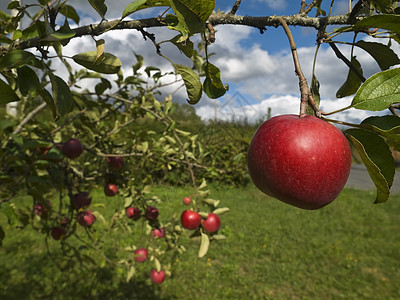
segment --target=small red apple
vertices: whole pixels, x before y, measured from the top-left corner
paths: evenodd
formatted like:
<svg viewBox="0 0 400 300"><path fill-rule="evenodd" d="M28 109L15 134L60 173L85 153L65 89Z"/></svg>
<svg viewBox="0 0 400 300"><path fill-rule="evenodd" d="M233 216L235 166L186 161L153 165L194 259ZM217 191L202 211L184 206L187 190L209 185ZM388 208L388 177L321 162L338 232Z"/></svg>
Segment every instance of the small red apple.
<svg viewBox="0 0 400 300"><path fill-rule="evenodd" d="M156 238L163 238L165 235L165 228L158 228L153 230L152 231L152 236Z"/></svg>
<svg viewBox="0 0 400 300"><path fill-rule="evenodd" d="M153 220L157 219L157 218L159 214L159 212L157 208L153 206L148 206L146 212L146 218L149 220Z"/></svg>
<svg viewBox="0 0 400 300"><path fill-rule="evenodd" d="M218 215L213 213L210 213L207 218L206 220L202 220L202 225L203 227L206 232L211 233L218 231L220 227L220 219Z"/></svg>
<svg viewBox="0 0 400 300"><path fill-rule="evenodd" d="M104 186L104 192L106 196L111 197L115 196L118 192L118 188L115 184L109 183Z"/></svg>
<svg viewBox="0 0 400 300"><path fill-rule="evenodd" d="M146 260L148 257L148 252L146 248L140 248L134 251L135 256L135 260L138 262L142 262L146 261Z"/></svg>
<svg viewBox="0 0 400 300"><path fill-rule="evenodd" d="M50 201L47 201L47 206L44 204L40 202L36 203L33 208L33 213L41 217L45 218L48 216L48 212L50 208L51 210L52 204Z"/></svg>
<svg viewBox="0 0 400 300"><path fill-rule="evenodd" d="M165 272L166 271L162 270L159 272L155 269L154 268L151 272L151 280L156 284L160 284L164 281L165 277Z"/></svg>
<svg viewBox="0 0 400 300"><path fill-rule="evenodd" d="M190 205L191 203L191 198L189 197L184 197L183 199L183 203L186 205Z"/></svg>
<svg viewBox="0 0 400 300"><path fill-rule="evenodd" d="M64 142L61 149L65 156L66 156L71 159L74 159L80 156L83 151L83 146L79 139L71 139L65 142Z"/></svg>
<svg viewBox="0 0 400 300"><path fill-rule="evenodd" d="M199 227L201 222L201 215L196 212L190 210L186 210L182 212L181 217L181 223L184 228L189 229L195 229Z"/></svg>
<svg viewBox="0 0 400 300"><path fill-rule="evenodd" d="M141 216L140 210L136 207L129 207L127 208L126 209L126 213L127 217L134 220L138 220Z"/></svg>
<svg viewBox="0 0 400 300"><path fill-rule="evenodd" d="M318 209L332 202L342 190L349 176L352 158L349 143L341 131L331 124L313 116L306 116L301 118L297 115L280 115L266 121L258 128L253 137L248 152L248 169L254 184L264 193L279 200L303 209Z"/></svg>
<svg viewBox="0 0 400 300"><path fill-rule="evenodd" d="M115 157L107 157L107 161L109 165L110 168L114 170L118 170L122 169L124 165L124 161L123 157L117 156Z"/></svg>
<svg viewBox="0 0 400 300"><path fill-rule="evenodd" d="M52 236L54 240L59 240L63 238L66 234L67 233L65 229L60 227L52 227L51 230L51 236Z"/></svg>
<svg viewBox="0 0 400 300"><path fill-rule="evenodd" d="M73 196L71 200L72 203L74 207L78 210L82 208L87 207L91 204L92 198L90 197L88 192L81 192L74 195Z"/></svg>
<svg viewBox="0 0 400 300"><path fill-rule="evenodd" d="M96 221L96 217L94 215L91 210L86 210L88 211L83 211L79 212L77 216L77 220L80 225L84 227L89 227Z"/></svg>

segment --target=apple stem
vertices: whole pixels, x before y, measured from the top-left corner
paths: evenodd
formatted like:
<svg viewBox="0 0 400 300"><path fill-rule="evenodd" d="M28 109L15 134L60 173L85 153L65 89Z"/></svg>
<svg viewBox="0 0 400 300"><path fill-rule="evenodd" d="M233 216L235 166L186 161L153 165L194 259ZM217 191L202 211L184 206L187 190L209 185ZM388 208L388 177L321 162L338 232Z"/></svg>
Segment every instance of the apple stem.
<svg viewBox="0 0 400 300"><path fill-rule="evenodd" d="M306 79L302 71L297 53L297 48L292 34L286 22L282 17L278 17L277 19L280 23L286 34L288 38L291 49L295 70L296 73L299 78L299 85L301 94L300 113L300 118L306 117L306 111L308 104L312 107L315 112L317 117L321 117L321 112L315 102Z"/></svg>

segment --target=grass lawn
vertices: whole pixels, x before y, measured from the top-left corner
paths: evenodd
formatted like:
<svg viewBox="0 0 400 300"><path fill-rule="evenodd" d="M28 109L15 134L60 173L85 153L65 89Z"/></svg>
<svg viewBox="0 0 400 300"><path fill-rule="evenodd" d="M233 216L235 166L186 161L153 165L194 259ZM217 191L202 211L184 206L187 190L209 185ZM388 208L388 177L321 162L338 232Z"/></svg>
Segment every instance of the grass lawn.
<svg viewBox="0 0 400 300"><path fill-rule="evenodd" d="M107 265L96 267L73 266L69 272L60 272L48 257L43 236L28 228L22 230L10 229L0 249L0 299L30 299L53 298L84 299L284 299L400 299L400 195L393 195L386 204L372 205L376 193L345 189L339 198L325 208L315 211L301 210L267 197L252 186L244 188L233 188L226 186L212 188L211 198L222 200L220 206L230 207L230 212L221 216L222 226L220 232L228 237L224 241L212 242L206 258L197 258L198 244L188 244L188 250L173 261L172 274L160 287L148 283L148 273L152 266L138 265L136 278L128 283L123 280L125 275ZM175 211L178 215L185 208L181 198L191 192L190 188L161 187L153 189L164 201L160 206L161 217ZM111 237L110 245L124 247L131 234L127 232ZM92 195L95 203L115 202L119 199L105 199L100 191ZM106 217L112 214L108 207L101 210ZM50 249L58 242L49 241Z"/></svg>

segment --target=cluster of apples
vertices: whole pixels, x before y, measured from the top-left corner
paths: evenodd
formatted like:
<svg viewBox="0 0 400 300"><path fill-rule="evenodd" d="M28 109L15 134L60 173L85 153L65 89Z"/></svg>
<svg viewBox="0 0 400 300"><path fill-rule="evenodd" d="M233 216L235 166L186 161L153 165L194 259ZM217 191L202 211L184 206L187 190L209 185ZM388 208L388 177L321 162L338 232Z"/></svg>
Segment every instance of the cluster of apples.
<svg viewBox="0 0 400 300"><path fill-rule="evenodd" d="M218 215L214 213L209 213L206 220L202 219L200 214L195 211L187 209L182 212L181 217L181 223L184 228L192 230L197 229L201 225L205 231L209 233L213 233L218 231L220 227L220 219ZM190 197L184 197L183 202L186 205L190 205L191 201Z"/></svg>
<svg viewBox="0 0 400 300"><path fill-rule="evenodd" d="M166 275L164 270L162 270L158 271L157 269L153 269L150 274L151 280L156 284L161 284L164 280ZM149 254L148 255L148 250L145 248L139 248L134 251L135 259L137 262L141 263L145 262L148 258Z"/></svg>

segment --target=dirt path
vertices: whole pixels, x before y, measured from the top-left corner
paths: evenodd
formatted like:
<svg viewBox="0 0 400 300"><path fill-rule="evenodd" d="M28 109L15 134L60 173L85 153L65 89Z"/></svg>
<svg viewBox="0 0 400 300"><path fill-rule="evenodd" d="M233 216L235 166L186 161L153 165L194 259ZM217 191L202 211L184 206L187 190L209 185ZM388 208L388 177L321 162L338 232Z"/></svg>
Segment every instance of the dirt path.
<svg viewBox="0 0 400 300"><path fill-rule="evenodd" d="M368 173L364 165L357 165L353 164L351 170L349 178L346 187L350 187L359 189L364 190L370 190L375 189L375 186L370 178ZM391 189L391 193L396 194L400 194L400 173L398 170L395 175L394 181L393 185Z"/></svg>

